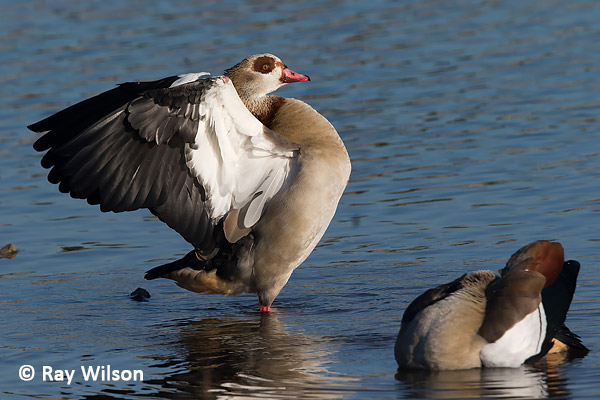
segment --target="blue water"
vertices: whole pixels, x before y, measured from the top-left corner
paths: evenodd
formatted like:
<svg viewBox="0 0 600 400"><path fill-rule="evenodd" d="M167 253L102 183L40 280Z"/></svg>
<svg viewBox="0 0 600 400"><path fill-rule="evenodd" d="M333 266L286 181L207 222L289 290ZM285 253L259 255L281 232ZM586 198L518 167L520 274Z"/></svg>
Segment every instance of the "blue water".
<svg viewBox="0 0 600 400"><path fill-rule="evenodd" d="M427 1L223 2L206 6L200 2L26 1L0 3L0 246L13 242L19 250L17 257L0 259L0 398L197 398L208 399L241 397L389 399L394 398L596 398L600 390L599 328L600 202L600 50L600 5L595 1ZM271 315L259 315L255 295L234 297L202 296L182 290L169 281L143 281L143 272L189 252L189 244L147 212L104 214L96 207L67 197L49 183L31 144L38 138L24 127L73 103L127 81L155 79L184 72L207 71L217 74L249 54L273 52L295 71L311 75L312 82L285 86L277 94L303 99L326 116L339 131L351 155L354 171L337 213L319 247L295 273L275 303ZM498 269L513 252L530 241L543 238L561 241L568 257L583 264L567 324L592 351L584 358L521 369L397 374L392 347L404 309L421 291L477 269ZM144 381L84 381L80 367L143 371ZM77 371L72 383L43 381L43 367ZM148 302L133 302L127 295L140 285L152 294ZM34 366L36 376L26 383L17 376L20 365Z"/></svg>

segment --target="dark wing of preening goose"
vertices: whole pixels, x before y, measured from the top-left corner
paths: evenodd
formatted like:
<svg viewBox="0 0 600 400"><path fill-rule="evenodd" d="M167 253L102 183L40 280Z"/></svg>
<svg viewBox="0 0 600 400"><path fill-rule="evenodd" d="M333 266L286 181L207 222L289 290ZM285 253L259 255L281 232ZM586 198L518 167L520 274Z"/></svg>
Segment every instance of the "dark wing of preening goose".
<svg viewBox="0 0 600 400"><path fill-rule="evenodd" d="M580 264L576 261L570 260L565 262L561 272L553 284L543 289L541 294L547 322L546 334L542 348L539 354L531 357L527 362L535 362L545 355L553 347L553 339L557 339L568 345L569 350L577 354L585 355L588 350L579 339L577 335L573 334L565 325L566 317L576 289L576 283L580 268Z"/></svg>
<svg viewBox="0 0 600 400"><path fill-rule="evenodd" d="M580 270L580 266L579 262L573 260L565 261L561 272L555 282L550 286L543 289L542 294L542 301L545 309L548 322L548 332L551 339L564 323L575 292L578 275Z"/></svg>
<svg viewBox="0 0 600 400"><path fill-rule="evenodd" d="M428 290L419 296L408 306L403 315L402 324L409 324L419 312L432 305L446 298L455 292L461 289L463 280L467 276L464 274L453 281Z"/></svg>
<svg viewBox="0 0 600 400"><path fill-rule="evenodd" d="M543 275L535 271L527 271L519 270L496 279L487 286L485 293L487 299L484 319L477 333L491 343L499 339L512 327L528 315L537 309L541 301L540 293L545 283L545 279Z"/></svg>
<svg viewBox="0 0 600 400"><path fill-rule="evenodd" d="M480 329L479 334L491 342L498 340L504 333L527 315L537 309L543 296L542 290L555 282L563 269L564 251L560 243L543 240L539 240L522 247L509 258L505 267L501 272L501 277L489 285L486 289L486 317ZM565 317L570 301L570 297L563 315ZM573 281L573 291L575 282Z"/></svg>
<svg viewBox="0 0 600 400"><path fill-rule="evenodd" d="M42 160L42 166L51 169L48 178L50 182L59 184L60 191L100 206L101 210L117 212L148 208L201 252L208 254L215 248L213 231L221 218L235 210L233 228L244 232L258 221L268 201L282 189L295 172L295 145L279 138L260 123L243 104L229 79L222 77L203 78L200 74L188 74L152 82L128 83L72 106L28 127L33 131L45 134L33 145L37 151L48 151ZM237 238L241 235L229 234Z"/></svg>

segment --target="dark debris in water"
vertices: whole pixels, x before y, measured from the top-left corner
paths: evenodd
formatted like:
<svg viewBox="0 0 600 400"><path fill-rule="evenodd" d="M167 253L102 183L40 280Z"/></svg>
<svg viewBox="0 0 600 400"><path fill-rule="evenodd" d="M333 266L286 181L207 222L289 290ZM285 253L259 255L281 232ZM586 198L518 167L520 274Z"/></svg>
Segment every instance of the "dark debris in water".
<svg viewBox="0 0 600 400"><path fill-rule="evenodd" d="M151 297L150 293L146 290L142 288L139 287L133 291L129 296L132 300L140 302L146 302Z"/></svg>
<svg viewBox="0 0 600 400"><path fill-rule="evenodd" d="M10 243L0 248L0 258L12 258L16 257L18 251L15 245L11 243Z"/></svg>

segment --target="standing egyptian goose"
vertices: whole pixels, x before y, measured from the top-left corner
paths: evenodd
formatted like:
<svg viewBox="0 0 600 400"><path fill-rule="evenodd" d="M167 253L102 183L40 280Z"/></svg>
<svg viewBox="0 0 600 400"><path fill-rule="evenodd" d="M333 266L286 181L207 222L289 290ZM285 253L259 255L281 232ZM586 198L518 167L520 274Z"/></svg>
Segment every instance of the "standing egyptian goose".
<svg viewBox="0 0 600 400"><path fill-rule="evenodd" d="M478 271L427 291L413 301L405 311L395 347L395 356L400 368L413 368L439 370L462 369L482 367L517 367L526 362L536 361L546 355L559 333L570 333L564 325L567 312L573 296L580 265L575 261L564 262L564 252L560 243L541 240L525 246L512 255L499 277L492 271ZM570 339L573 346L586 350L576 335L571 334Z"/></svg>
<svg viewBox="0 0 600 400"><path fill-rule="evenodd" d="M117 212L147 208L195 247L183 259L147 271L146 279L169 278L190 291L230 295L248 292L257 294L261 311L267 311L294 271L310 254L330 223L349 178L351 168L348 154L342 141L329 121L301 100L268 95L286 83L309 81L309 77L292 71L276 55L262 54L248 57L225 72L224 76L211 77L206 73L178 75L156 81L128 83L74 105L27 128L45 134L33 144L37 151L47 151L42 160L42 167L51 168L47 180L59 184L60 191L99 205L101 210Z"/></svg>

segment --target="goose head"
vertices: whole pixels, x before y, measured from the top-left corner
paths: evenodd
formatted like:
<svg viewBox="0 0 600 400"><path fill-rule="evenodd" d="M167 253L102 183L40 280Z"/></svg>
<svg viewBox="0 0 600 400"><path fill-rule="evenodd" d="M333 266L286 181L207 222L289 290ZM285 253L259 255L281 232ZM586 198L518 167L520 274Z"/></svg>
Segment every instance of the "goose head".
<svg viewBox="0 0 600 400"><path fill-rule="evenodd" d="M230 78L241 99L249 102L259 99L276 90L280 87L288 83L309 81L311 79L306 75L297 73L288 68L277 56L267 53L265 54L253 55L246 58L234 66L225 71L225 76Z"/></svg>

